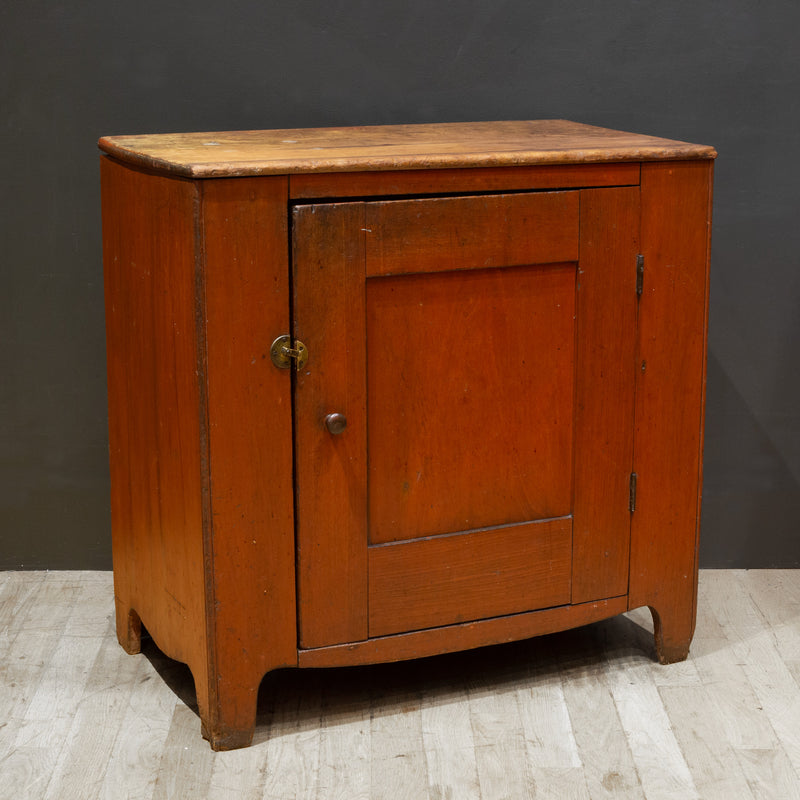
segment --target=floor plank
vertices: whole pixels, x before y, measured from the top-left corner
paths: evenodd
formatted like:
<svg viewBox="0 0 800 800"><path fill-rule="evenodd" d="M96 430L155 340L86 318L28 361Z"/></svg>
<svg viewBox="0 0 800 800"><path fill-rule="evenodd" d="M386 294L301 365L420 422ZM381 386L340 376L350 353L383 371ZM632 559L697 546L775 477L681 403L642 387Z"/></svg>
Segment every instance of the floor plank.
<svg viewBox="0 0 800 800"><path fill-rule="evenodd" d="M732 575L711 574L708 585L719 590L709 592L710 606L725 634L733 657L740 663L758 701L757 710L763 710L773 729L781 748L786 752L798 778L800 777L800 687L779 651L774 631L745 589L747 578L742 571L732 571ZM734 591L723 592L721 584L729 591L731 578L735 580Z"/></svg>
<svg viewBox="0 0 800 800"><path fill-rule="evenodd" d="M108 764L99 796L104 800L150 800L153 796L161 757L178 698L164 682L146 656L127 657L137 665L132 679L134 684Z"/></svg>
<svg viewBox="0 0 800 800"><path fill-rule="evenodd" d="M758 800L800 800L800 782L783 748L772 749L745 749L738 751L739 759L753 795Z"/></svg>
<svg viewBox="0 0 800 800"><path fill-rule="evenodd" d="M444 800L448 798L480 798L480 790L470 707L467 689L463 681L456 678L451 688L443 688L435 693L425 694L422 703L421 712L429 788L428 792L432 800Z"/></svg>
<svg viewBox="0 0 800 800"><path fill-rule="evenodd" d="M688 661L663 668L655 662L651 617L645 608L585 628L523 642L402 664L338 670L281 671L267 677L261 687L254 747L230 753L213 753L201 736L191 673L145 640L141 655L128 656L117 645L113 628L113 591L110 573L0 573L0 800L41 800L45 798L124 800L187 797L200 800L313 800L335 798L382 800L492 800L529 798L663 800L673 798L800 799L800 570L701 571L697 631Z"/></svg>
<svg viewBox="0 0 800 800"><path fill-rule="evenodd" d="M267 677L259 696L259 708L265 710L259 714L256 736L256 746L264 747L266 758L263 796L272 800L313 800L317 796L322 718L322 681L317 673L311 673L310 679L305 673L290 671Z"/></svg>
<svg viewBox="0 0 800 800"><path fill-rule="evenodd" d="M565 698L589 796L594 799L607 798L617 800L643 800L644 794L639 777L603 666L603 643L599 634L609 627L594 626L588 630L568 634L570 640L561 655L561 675Z"/></svg>
<svg viewBox="0 0 800 800"><path fill-rule="evenodd" d="M249 748L217 754L210 781L207 796L209 800L260 800L263 796L263 785L266 773L266 753L264 748Z"/></svg>
<svg viewBox="0 0 800 800"><path fill-rule="evenodd" d="M355 685L348 686L338 683L333 686L323 687L321 709L322 727L320 737L320 745L317 796L318 800L369 800L371 779L370 760L370 696L363 686Z"/></svg>
<svg viewBox="0 0 800 800"><path fill-rule="evenodd" d="M485 677L469 686L469 703L479 784L482 797L533 798L535 794L533 767L527 756L527 743L521 715L519 690L515 684L498 687Z"/></svg>
<svg viewBox="0 0 800 800"><path fill-rule="evenodd" d="M646 797L681 800L700 797L683 754L674 734L669 717L661 698L656 680L660 665L655 664L650 650L652 643L650 636L642 642L643 630L630 621L623 628L624 618L613 627L614 635L606 639L607 664L605 668L606 677Z"/></svg>
<svg viewBox="0 0 800 800"><path fill-rule="evenodd" d="M428 800L427 767L422 730L421 701L422 694L419 683L405 680L402 672L396 669L386 669L382 682L375 681L371 701L370 754L371 768L371 800Z"/></svg>
<svg viewBox="0 0 800 800"><path fill-rule="evenodd" d="M100 796L106 772L117 737L120 733L140 663L130 658L111 638L105 638L102 643L87 680L83 693L75 710L64 747L52 775L44 800L61 800L65 797L79 797L83 800L91 800Z"/></svg>
<svg viewBox="0 0 800 800"><path fill-rule="evenodd" d="M702 686L688 687L665 686L660 688L659 693L676 737L692 776L694 784L702 800L754 800L734 749L724 736L726 727L723 715L719 715L715 696Z"/></svg>
<svg viewBox="0 0 800 800"><path fill-rule="evenodd" d="M189 798L201 800L207 797L210 780L219 754L210 751L208 744L199 736L197 716L193 710L182 704L177 704L174 709L170 728L163 748L153 797L157 800L172 800L176 798Z"/></svg>
<svg viewBox="0 0 800 800"><path fill-rule="evenodd" d="M529 684L519 690L519 700L528 762L541 769L568 769L581 765L566 703L557 658L551 664L542 659L531 668Z"/></svg>

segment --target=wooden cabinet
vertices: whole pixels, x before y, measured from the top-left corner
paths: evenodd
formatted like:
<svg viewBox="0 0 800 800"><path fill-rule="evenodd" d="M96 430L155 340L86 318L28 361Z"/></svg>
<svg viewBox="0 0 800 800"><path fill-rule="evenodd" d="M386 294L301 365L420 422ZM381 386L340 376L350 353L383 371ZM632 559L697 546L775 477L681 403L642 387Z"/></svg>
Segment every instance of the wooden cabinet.
<svg viewBox="0 0 800 800"><path fill-rule="evenodd" d="M216 750L248 745L252 737L258 686L265 672L285 666L315 667L399 660L517 639L580 625L647 604L654 612L657 656L664 662L685 659L694 628L704 391L712 148L557 121L543 121L116 137L101 139L115 590L119 642L136 653L143 623L163 652L191 666L205 735Z"/></svg>

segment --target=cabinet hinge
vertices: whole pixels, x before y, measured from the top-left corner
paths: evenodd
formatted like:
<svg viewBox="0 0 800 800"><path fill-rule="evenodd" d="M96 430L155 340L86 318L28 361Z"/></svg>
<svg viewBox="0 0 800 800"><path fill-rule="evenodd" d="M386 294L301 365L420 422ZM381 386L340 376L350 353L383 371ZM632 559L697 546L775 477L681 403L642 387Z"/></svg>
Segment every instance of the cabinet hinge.
<svg viewBox="0 0 800 800"><path fill-rule="evenodd" d="M644 257L642 254L638 254L636 258L636 290L637 296L641 297L643 290L644 268Z"/></svg>
<svg viewBox="0 0 800 800"><path fill-rule="evenodd" d="M636 508L637 473L633 472L630 476L629 493L629 509L631 513L635 512Z"/></svg>

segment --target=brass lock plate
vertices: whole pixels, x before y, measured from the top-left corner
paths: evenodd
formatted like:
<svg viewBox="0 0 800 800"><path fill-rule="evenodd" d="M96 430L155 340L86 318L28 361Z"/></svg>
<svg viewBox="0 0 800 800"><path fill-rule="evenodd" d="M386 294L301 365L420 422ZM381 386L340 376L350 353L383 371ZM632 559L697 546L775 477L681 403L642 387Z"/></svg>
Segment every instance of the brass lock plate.
<svg viewBox="0 0 800 800"><path fill-rule="evenodd" d="M299 340L294 340L294 346L292 346L292 338L288 335L281 335L274 340L270 349L270 356L274 365L280 369L289 369L294 364L296 370L300 370L308 361L309 353L305 344Z"/></svg>

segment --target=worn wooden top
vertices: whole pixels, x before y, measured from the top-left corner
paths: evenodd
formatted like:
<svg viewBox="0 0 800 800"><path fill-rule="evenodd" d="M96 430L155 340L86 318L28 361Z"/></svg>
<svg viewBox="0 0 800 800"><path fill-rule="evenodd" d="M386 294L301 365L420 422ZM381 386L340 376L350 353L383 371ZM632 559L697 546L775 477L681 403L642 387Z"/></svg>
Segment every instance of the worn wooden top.
<svg viewBox="0 0 800 800"><path fill-rule="evenodd" d="M413 169L660 160L707 159L717 156L711 147L607 129L561 120L517 121L402 125L119 136L103 137L98 147L121 161L177 175L197 178L314 172L374 171Z"/></svg>

